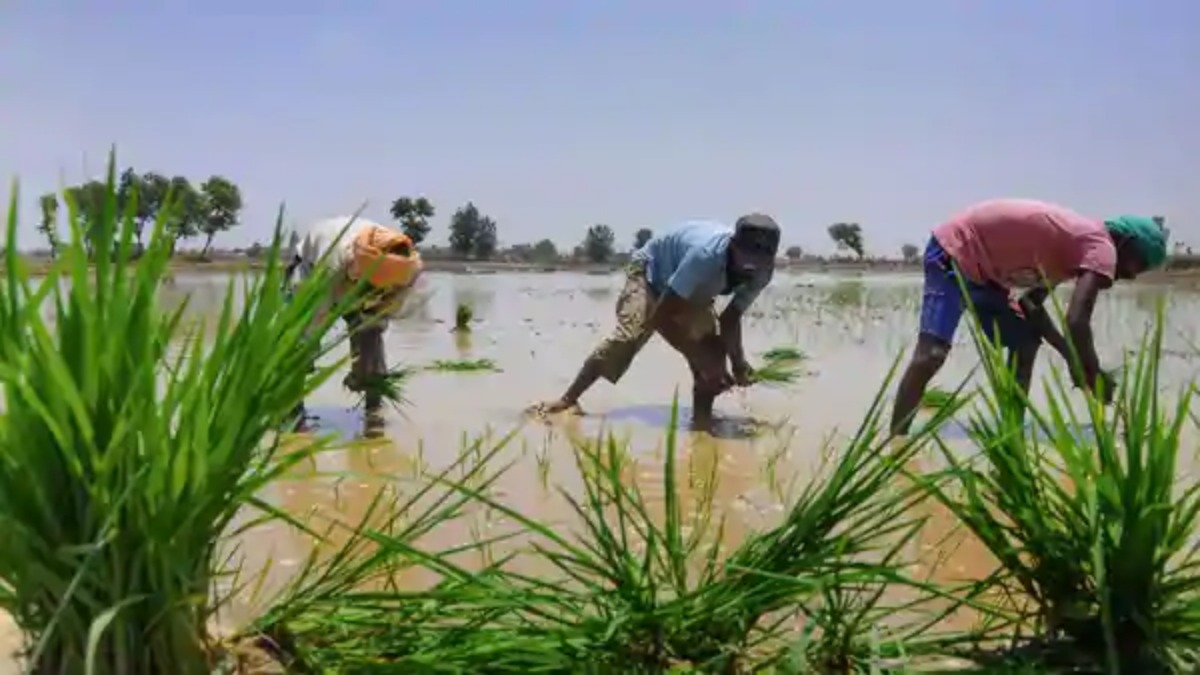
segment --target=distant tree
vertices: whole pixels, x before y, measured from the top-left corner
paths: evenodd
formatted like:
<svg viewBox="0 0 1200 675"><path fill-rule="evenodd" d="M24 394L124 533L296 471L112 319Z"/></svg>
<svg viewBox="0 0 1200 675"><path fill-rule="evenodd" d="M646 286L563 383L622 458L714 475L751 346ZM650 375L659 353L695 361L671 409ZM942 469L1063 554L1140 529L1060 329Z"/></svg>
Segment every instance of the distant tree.
<svg viewBox="0 0 1200 675"><path fill-rule="evenodd" d="M241 193L237 185L222 176L213 175L201 185L197 203L196 226L206 236L201 255L206 256L210 250L213 239L218 233L227 231L238 224L243 203Z"/></svg>
<svg viewBox="0 0 1200 675"><path fill-rule="evenodd" d="M151 171L141 175L140 179L136 181L137 191L137 209L135 221L135 238L140 250L143 245L143 238L146 225L156 219L166 199L170 186L170 182L164 175Z"/></svg>
<svg viewBox="0 0 1200 675"><path fill-rule="evenodd" d="M854 252L860 260L864 255L865 251L861 226L857 223L847 223L843 222L830 225L828 229L828 234L839 250L849 250Z"/></svg>
<svg viewBox="0 0 1200 675"><path fill-rule="evenodd" d="M179 241L189 239L199 234L203 199L201 194L186 177L176 175L170 179L167 196L161 208L166 209L164 225L167 233L172 237L172 252Z"/></svg>
<svg viewBox="0 0 1200 675"><path fill-rule="evenodd" d="M589 226L582 245L586 258L593 263L606 263L612 258L615 251L615 234L609 226L604 224Z"/></svg>
<svg viewBox="0 0 1200 675"><path fill-rule="evenodd" d="M454 255L460 258L468 258L476 247L476 240L481 227L482 215L478 209L471 201L455 211L450 220L449 246Z"/></svg>
<svg viewBox="0 0 1200 675"><path fill-rule="evenodd" d="M648 228L641 228L636 232L635 241L633 248L636 250L641 248L653 237L653 232Z"/></svg>
<svg viewBox="0 0 1200 675"><path fill-rule="evenodd" d="M912 263L916 261L919 250L917 246L910 243L907 243L901 246L902 259L907 263Z"/></svg>
<svg viewBox="0 0 1200 675"><path fill-rule="evenodd" d="M85 183L67 188L64 193L68 206L68 214L73 216L75 222L80 228L84 238L85 248L89 256L94 255L94 239L97 234L107 199L108 191L105 183L97 180L93 180Z"/></svg>
<svg viewBox="0 0 1200 675"><path fill-rule="evenodd" d="M532 260L541 264L549 264L557 261L559 257L559 253L554 242L548 239L542 239L533 246L531 253Z"/></svg>
<svg viewBox="0 0 1200 675"><path fill-rule="evenodd" d="M496 250L498 243L497 227L495 221L489 217L484 216L479 219L473 246L474 257L479 260L487 260L492 258Z"/></svg>
<svg viewBox="0 0 1200 675"><path fill-rule="evenodd" d="M787 259L794 262L800 260L803 256L803 249L799 246L794 245L787 248L785 252L785 255Z"/></svg>
<svg viewBox="0 0 1200 675"><path fill-rule="evenodd" d="M57 193L47 193L40 198L41 219L37 229L45 238L52 257L56 256L59 243L57 224L59 203Z"/></svg>
<svg viewBox="0 0 1200 675"><path fill-rule="evenodd" d="M425 197L399 197L391 203L390 212L393 219L399 222L404 233L411 238L415 244L419 244L426 239L431 229L428 221L435 215L435 209L431 202Z"/></svg>
<svg viewBox="0 0 1200 675"><path fill-rule="evenodd" d="M254 242L245 251L246 256L251 259L257 259L261 257L266 249L260 242Z"/></svg>
<svg viewBox="0 0 1200 675"><path fill-rule="evenodd" d="M140 188L141 177L131 168L126 168L120 175L118 180L116 200L118 213L123 220L135 196L140 193L141 187Z"/></svg>

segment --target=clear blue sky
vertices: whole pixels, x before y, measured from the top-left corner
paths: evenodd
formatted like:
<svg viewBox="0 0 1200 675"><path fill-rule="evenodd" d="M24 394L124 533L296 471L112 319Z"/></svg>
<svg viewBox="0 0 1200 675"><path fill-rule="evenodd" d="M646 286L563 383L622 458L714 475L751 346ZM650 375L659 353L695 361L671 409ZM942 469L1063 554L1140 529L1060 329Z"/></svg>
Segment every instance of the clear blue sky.
<svg viewBox="0 0 1200 675"><path fill-rule="evenodd" d="M869 250L893 252L905 241L922 242L930 226L971 201L998 196L1044 197L1099 217L1121 212L1165 214L1176 236L1200 244L1200 2L1185 0L985 0L685 2L681 0L331 1L144 0L138 3L12 0L0 5L0 173L22 180L23 245L33 245L36 195L102 171L108 145L116 143L121 163L196 178L219 172L242 185L246 205L241 228L217 241L231 246L266 237L282 200L294 225L368 205L367 215L382 218L394 196L425 194L439 207L432 239L443 242L451 210L469 199L497 220L505 244L547 238L574 245L590 223L608 222L626 244L635 230L691 217L732 218L755 209L776 215L787 240L813 250L831 249L824 228L839 219L863 223Z"/></svg>

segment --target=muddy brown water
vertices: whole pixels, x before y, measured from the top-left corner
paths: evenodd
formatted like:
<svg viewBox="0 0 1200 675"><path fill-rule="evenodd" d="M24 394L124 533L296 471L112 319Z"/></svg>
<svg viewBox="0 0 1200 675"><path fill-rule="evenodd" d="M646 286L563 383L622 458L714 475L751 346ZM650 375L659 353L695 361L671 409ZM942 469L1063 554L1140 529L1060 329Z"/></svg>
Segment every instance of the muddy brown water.
<svg viewBox="0 0 1200 675"><path fill-rule="evenodd" d="M523 416L526 406L561 393L587 354L611 327L621 275L510 273L478 275L431 273L424 276L407 316L390 324L386 338L389 363L420 366L438 359L489 358L503 370L497 373L422 373L413 378L406 393L412 404L402 412L386 410L381 438L370 445L324 454L308 472L341 473L341 477L295 475L272 486L266 498L297 516L334 515L348 522L360 520L380 488L412 489L403 477L445 466L457 458L465 439L514 433L504 457L516 463L499 481L493 494L513 508L557 524L562 532L571 527L569 513L553 486L578 495L581 487L571 443L608 431L630 441L628 478L653 501L661 501L663 445L674 393L679 390L683 418L687 417L688 372L684 361L659 340L651 341L619 386L600 382L582 400L587 416L544 423ZM914 275L844 276L781 273L758 301L746 323L745 343L752 360L770 347L797 346L809 355L806 377L785 390L761 387L725 395L716 404L721 421L715 436L679 432L680 483L684 501L694 507L705 487L696 483L714 471L713 511L725 518L725 545L734 546L748 534L778 521L788 500L788 483L799 489L857 428L894 360L912 345L920 301L920 278ZM1166 286L1135 286L1106 293L1097 310L1095 329L1102 362L1113 364L1151 322L1156 298L1169 302L1165 386L1179 385L1196 376L1198 360L1187 356L1200 331L1200 293ZM255 598L244 594L226 612L221 622L235 627L254 615L300 566L313 547L313 539L283 525L269 525L238 539L245 571L265 570L265 582ZM945 580L981 577L991 569L990 556L975 543L951 534L953 518L935 511L917 546L928 575ZM362 432L362 421L337 376L308 400L322 430L352 437ZM189 313L216 320L229 277L181 274L163 294L168 305L190 295ZM977 359L965 330L937 384L950 388L967 376ZM440 528L422 542L428 546L452 546L499 525L475 519ZM457 303L471 304L475 318L469 338L451 332ZM1062 364L1048 352L1038 365L1039 378ZM429 577L415 572L405 583L421 584ZM965 442L950 428L950 443Z"/></svg>

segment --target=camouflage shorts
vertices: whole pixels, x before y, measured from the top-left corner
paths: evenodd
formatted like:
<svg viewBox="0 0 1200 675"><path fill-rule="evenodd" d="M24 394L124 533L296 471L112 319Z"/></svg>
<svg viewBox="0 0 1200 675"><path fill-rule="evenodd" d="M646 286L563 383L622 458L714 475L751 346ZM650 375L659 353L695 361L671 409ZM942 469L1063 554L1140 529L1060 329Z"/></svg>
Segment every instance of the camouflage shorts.
<svg viewBox="0 0 1200 675"><path fill-rule="evenodd" d="M603 378L615 384L626 372L637 354L653 334L647 323L657 301L657 296L651 288L647 279L644 261L632 261L626 269L626 282L618 298L616 308L616 325L612 333L601 342L592 353L591 358L601 364L600 372ZM714 309L711 304L705 307L696 307L679 319L686 325L688 337L697 341L717 335L717 323Z"/></svg>

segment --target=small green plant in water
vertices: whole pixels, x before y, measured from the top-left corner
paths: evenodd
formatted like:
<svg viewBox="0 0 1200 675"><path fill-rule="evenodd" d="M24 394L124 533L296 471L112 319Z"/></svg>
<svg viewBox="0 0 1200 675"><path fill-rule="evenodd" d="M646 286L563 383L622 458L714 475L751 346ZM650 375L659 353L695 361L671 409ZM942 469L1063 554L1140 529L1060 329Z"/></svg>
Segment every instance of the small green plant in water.
<svg viewBox="0 0 1200 675"><path fill-rule="evenodd" d="M456 305L454 332L461 333L469 333L471 330L471 326L474 316L473 308L469 303L461 302Z"/></svg>
<svg viewBox="0 0 1200 675"><path fill-rule="evenodd" d="M763 360L770 362L792 362L801 361L807 359L807 355L801 350L794 347L783 346L770 349L763 354Z"/></svg>

